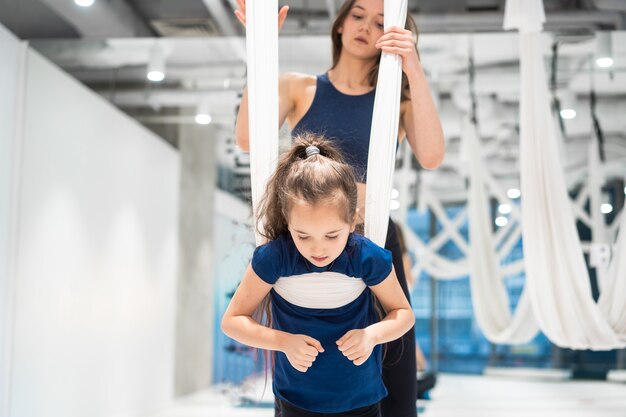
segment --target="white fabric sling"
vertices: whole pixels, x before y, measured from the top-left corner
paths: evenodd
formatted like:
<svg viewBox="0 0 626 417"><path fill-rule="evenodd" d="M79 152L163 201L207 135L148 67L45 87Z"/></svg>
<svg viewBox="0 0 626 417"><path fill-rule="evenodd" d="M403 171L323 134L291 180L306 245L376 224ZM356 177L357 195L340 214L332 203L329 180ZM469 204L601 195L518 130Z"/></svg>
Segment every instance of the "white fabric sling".
<svg viewBox="0 0 626 417"><path fill-rule="evenodd" d="M539 327L552 342L562 347L577 349L607 350L626 347L626 319L625 315L626 289L624 282L624 260L626 248L623 229L612 260L611 272L604 284L618 293L608 294L604 290L599 307L592 298L589 277L574 219L560 162L554 124L549 105L549 96L542 52L543 48L540 32L545 18L541 0L507 0L504 29L517 28L520 32L520 61L521 83L520 110L520 151L523 243L526 268L526 286Z"/></svg>
<svg viewBox="0 0 626 417"><path fill-rule="evenodd" d="M278 121L279 117L278 92L278 19L277 15L278 5L278 0L246 0L246 37L247 59L248 103L248 118L252 199L254 217L256 221L259 202L265 191L267 181L274 171L278 157L279 137ZM256 243L258 247L266 241L255 228Z"/></svg>
<svg viewBox="0 0 626 417"><path fill-rule="evenodd" d="M470 268L470 285L473 308L479 326L489 341L496 343L519 344L530 342L538 333L539 329L533 315L526 291L523 291L513 318L509 306L509 298L499 270L499 260L491 230L492 223L488 205L490 197L485 190L486 181L485 162L482 157L481 144L477 136L476 126L466 119L463 131L463 141L467 144L470 184L468 200L470 248L468 252Z"/></svg>
<svg viewBox="0 0 626 417"><path fill-rule="evenodd" d="M285 277L279 278L275 284L274 289L279 295L290 303L298 306L308 308L329 309L338 308L346 305L357 299L361 295L367 286L362 279L348 276L343 274L328 271L326 272L305 274L297 276Z"/></svg>
<svg viewBox="0 0 626 417"><path fill-rule="evenodd" d="M255 217L259 202L265 190L265 184L274 169L278 153L278 59L277 0L248 0L246 7L246 20L249 128L253 210ZM399 122L400 94L402 74L402 58L395 54L383 53L381 58L372 123L368 163L368 183L366 195L365 234L378 245L384 246L387 230ZM407 0L384 2L385 27L395 26L404 27L407 10ZM258 245L263 243L263 238L257 234L256 239Z"/></svg>
<svg viewBox="0 0 626 417"><path fill-rule="evenodd" d="M398 135L402 70L402 60L400 55L382 52L377 83L371 130L368 160L365 217L365 235L380 247L385 245L389 216L393 175L395 166L395 158ZM384 29L394 26L403 28L405 26L407 10L407 0L384 1Z"/></svg>

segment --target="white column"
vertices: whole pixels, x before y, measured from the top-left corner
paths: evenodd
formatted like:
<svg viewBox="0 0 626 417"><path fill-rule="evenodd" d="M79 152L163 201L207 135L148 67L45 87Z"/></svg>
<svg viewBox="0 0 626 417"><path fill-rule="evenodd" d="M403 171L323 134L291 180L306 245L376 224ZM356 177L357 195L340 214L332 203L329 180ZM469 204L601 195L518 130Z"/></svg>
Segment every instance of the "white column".
<svg viewBox="0 0 626 417"><path fill-rule="evenodd" d="M209 126L183 125L180 130L179 144L181 159L181 165L179 243L179 267L177 309L175 381L175 396L181 396L207 387L211 384L213 349L214 318L213 299L214 253L213 232L215 191L217 179L215 130Z"/></svg>

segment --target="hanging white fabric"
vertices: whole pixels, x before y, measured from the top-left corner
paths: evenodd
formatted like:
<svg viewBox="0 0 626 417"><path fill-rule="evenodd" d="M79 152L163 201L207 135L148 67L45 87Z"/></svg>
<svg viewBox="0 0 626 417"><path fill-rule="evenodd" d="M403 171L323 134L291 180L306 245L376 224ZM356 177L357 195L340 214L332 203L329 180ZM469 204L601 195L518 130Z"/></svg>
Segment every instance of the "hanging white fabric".
<svg viewBox="0 0 626 417"><path fill-rule="evenodd" d="M543 46L540 32L545 19L542 2L538 0L507 0L504 29L516 28L520 29L520 67L521 79L520 112L520 152L523 242L526 267L526 286L539 327L552 342L564 348L604 350L626 347L625 318L616 312L613 317L617 323L602 314L608 308L609 300L604 308L597 306L592 297L589 278L580 241L577 233L558 152L554 124L549 105L549 96L542 52ZM608 279L609 284L626 291L626 287L615 276ZM613 262L623 259L626 248L622 246L613 258ZM626 294L620 294L619 304L623 307ZM619 265L611 271L620 271L623 265Z"/></svg>
<svg viewBox="0 0 626 417"><path fill-rule="evenodd" d="M278 0L246 0L246 31L249 135L252 198L254 219L256 219L258 204L265 191L267 181L274 171L278 156L279 137L278 122L278 18L277 14L278 6ZM256 245L264 244L264 239L255 229Z"/></svg>
<svg viewBox="0 0 626 417"><path fill-rule="evenodd" d="M398 136L402 71L402 59L399 55L382 52L379 70L371 129L368 162L365 216L365 235L378 245L384 246L386 238L390 207L393 174L395 166L395 155ZM404 27L407 13L407 0L384 1L384 25L385 29L393 26Z"/></svg>
<svg viewBox="0 0 626 417"><path fill-rule="evenodd" d="M617 242L614 248L611 263L609 267L607 284L601 293L598 302L599 307L603 315L607 320L612 329L623 337L626 335L626 209L622 209Z"/></svg>
<svg viewBox="0 0 626 417"><path fill-rule="evenodd" d="M476 126L466 119L462 132L468 155L470 186L468 200L470 247L468 253L470 269L470 287L473 306L478 325L488 339L494 343L519 344L530 342L538 333L539 329L535 320L526 292L523 290L513 318L510 311L508 294L501 276L498 255L492 233L492 223L488 204L491 196L485 190L487 174L480 141L477 136Z"/></svg>

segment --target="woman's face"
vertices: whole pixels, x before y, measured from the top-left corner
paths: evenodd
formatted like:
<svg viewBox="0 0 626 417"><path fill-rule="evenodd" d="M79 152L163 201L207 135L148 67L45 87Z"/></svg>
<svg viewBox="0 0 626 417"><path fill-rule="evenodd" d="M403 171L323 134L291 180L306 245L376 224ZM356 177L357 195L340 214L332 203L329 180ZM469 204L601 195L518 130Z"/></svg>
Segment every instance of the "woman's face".
<svg viewBox="0 0 626 417"><path fill-rule="evenodd" d="M356 0L343 23L338 30L341 35L343 48L342 52L346 52L363 59L370 59L378 57L380 52L375 46L376 42L384 34L384 9L383 0Z"/></svg>

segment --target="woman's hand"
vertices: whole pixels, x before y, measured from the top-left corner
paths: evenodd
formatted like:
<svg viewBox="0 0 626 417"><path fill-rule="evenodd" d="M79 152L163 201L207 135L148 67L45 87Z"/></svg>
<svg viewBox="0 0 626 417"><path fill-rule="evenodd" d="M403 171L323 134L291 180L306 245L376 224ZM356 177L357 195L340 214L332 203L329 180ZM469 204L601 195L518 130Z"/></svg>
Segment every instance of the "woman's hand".
<svg viewBox="0 0 626 417"><path fill-rule="evenodd" d="M421 65L414 40L413 33L409 30L396 27L391 27L377 40L376 47L387 53L394 53L400 55L402 59L402 69L407 74L411 74L420 69Z"/></svg>
<svg viewBox="0 0 626 417"><path fill-rule="evenodd" d="M306 372L312 365L319 353L324 352L324 350L320 342L313 338L305 335L297 334L288 334L283 342L283 347L281 350L287 357L291 365L297 370L301 372Z"/></svg>
<svg viewBox="0 0 626 417"><path fill-rule="evenodd" d="M358 329L349 331L336 342L340 351L351 361L357 366L361 365L368 359L376 345L374 338L367 329Z"/></svg>
<svg viewBox="0 0 626 417"><path fill-rule="evenodd" d="M245 0L237 0L237 2L239 9L234 12L236 16L241 23L245 28L246 24L246 7ZM282 27L287 15L289 8L289 6L283 6L280 10L278 16L278 24L279 32Z"/></svg>

